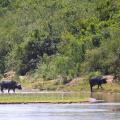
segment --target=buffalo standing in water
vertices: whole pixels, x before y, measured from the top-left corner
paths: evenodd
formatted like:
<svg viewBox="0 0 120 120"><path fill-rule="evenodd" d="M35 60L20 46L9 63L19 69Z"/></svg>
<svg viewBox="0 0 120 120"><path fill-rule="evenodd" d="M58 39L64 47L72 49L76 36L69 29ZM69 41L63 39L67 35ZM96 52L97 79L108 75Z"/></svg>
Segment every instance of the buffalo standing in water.
<svg viewBox="0 0 120 120"><path fill-rule="evenodd" d="M22 89L21 85L16 82L17 81L9 80L4 80L0 81L1 92L5 92L2 90L7 89L8 89L8 94L11 89L14 91L15 94L15 89L17 89L21 90Z"/></svg>
<svg viewBox="0 0 120 120"><path fill-rule="evenodd" d="M106 84L107 82L106 78L98 77L93 77L95 78L91 78L89 82L90 84L90 88L92 93L93 92L92 87L96 85L98 85L98 90L100 86L102 89L102 84Z"/></svg>

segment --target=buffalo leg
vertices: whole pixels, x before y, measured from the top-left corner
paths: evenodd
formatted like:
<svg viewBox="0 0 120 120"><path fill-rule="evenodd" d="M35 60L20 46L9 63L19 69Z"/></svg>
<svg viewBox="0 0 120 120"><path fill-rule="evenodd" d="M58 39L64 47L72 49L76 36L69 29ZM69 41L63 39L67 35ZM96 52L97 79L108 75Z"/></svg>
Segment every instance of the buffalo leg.
<svg viewBox="0 0 120 120"><path fill-rule="evenodd" d="M8 89L8 94L10 91L10 89Z"/></svg>
<svg viewBox="0 0 120 120"><path fill-rule="evenodd" d="M1 88L1 92L4 93L3 88Z"/></svg>
<svg viewBox="0 0 120 120"><path fill-rule="evenodd" d="M15 93L15 89L13 89L14 94Z"/></svg>
<svg viewBox="0 0 120 120"><path fill-rule="evenodd" d="M100 84L101 89L103 89L102 85Z"/></svg>
<svg viewBox="0 0 120 120"><path fill-rule="evenodd" d="M98 90L100 86L98 83Z"/></svg>
<svg viewBox="0 0 120 120"><path fill-rule="evenodd" d="M90 85L91 92L93 92L92 87L94 86Z"/></svg>

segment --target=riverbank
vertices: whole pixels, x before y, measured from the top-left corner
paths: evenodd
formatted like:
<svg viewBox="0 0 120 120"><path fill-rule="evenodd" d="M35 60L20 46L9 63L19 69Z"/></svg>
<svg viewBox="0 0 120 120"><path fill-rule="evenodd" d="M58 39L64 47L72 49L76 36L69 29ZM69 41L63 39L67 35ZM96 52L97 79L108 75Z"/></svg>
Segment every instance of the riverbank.
<svg viewBox="0 0 120 120"><path fill-rule="evenodd" d="M63 92L59 91L59 92L50 91L46 92L48 91L39 92L35 93L36 92L19 92L19 94L17 90L17 93L12 93L8 94L6 90L6 93L2 94L1 92L0 97L0 104L37 104L42 103L59 104L64 104L81 103L92 103L109 102L120 102L120 93L102 92L93 92L92 94L89 92Z"/></svg>
<svg viewBox="0 0 120 120"><path fill-rule="evenodd" d="M36 81L32 81L27 79L20 80L20 82L23 87L22 91L18 91L14 94L10 93L9 95L6 90L5 93L5 94L0 93L0 104L25 104L34 103L32 104L39 103L52 103L56 104L63 103L83 103L90 102L90 98L97 98L95 99L100 100L111 101L112 103L111 95L115 93L120 93L120 84L118 83L111 83L103 84L103 89L97 89L97 85L93 88L94 92L92 97L90 93L90 88L89 84L88 79L84 78L79 78L75 79L66 84L56 84L56 81L54 80L44 81L44 84L39 81L41 80ZM93 95L97 93L97 97ZM120 100L120 96L117 100L118 101ZM109 96L106 98L107 94ZM104 96L100 95L103 94ZM109 98L108 100L106 99ZM12 92L11 90L10 92ZM114 100L114 97L113 98Z"/></svg>
<svg viewBox="0 0 120 120"><path fill-rule="evenodd" d="M44 81L43 83L43 81L39 79L40 80L30 80L30 77L28 80L28 78L21 80L20 81L22 85L25 89L25 90L30 91L34 89L34 90L41 91L57 91L72 92L82 92L82 91L86 92L90 92L90 90L89 79L86 77L79 77L81 78L76 78L69 82L70 83L62 84L58 84L56 80L52 80ZM120 83L117 83L113 82L110 80L111 81L106 84L101 85L103 86L103 89L99 88L101 89L97 89L98 87L97 85L93 87L94 92L101 92L114 93L118 92L116 93L120 93Z"/></svg>
<svg viewBox="0 0 120 120"><path fill-rule="evenodd" d="M31 93L33 94L29 93L25 94L26 93L16 93L14 94L0 94L0 104L21 104L36 103L77 103L88 102L89 95L88 94L86 95L85 96L79 93Z"/></svg>

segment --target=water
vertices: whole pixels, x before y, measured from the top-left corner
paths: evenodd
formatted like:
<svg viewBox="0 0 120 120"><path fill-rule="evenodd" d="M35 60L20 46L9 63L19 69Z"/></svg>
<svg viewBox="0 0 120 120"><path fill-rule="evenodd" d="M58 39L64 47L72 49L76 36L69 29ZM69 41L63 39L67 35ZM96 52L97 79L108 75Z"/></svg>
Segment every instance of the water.
<svg viewBox="0 0 120 120"><path fill-rule="evenodd" d="M90 96L97 99L98 100L104 100L106 102L110 102L108 103L112 102L116 102L120 103L120 93L105 93L107 94L103 93L94 93Z"/></svg>
<svg viewBox="0 0 120 120"><path fill-rule="evenodd" d="M120 120L120 103L100 103L98 104L27 104L19 105L21 104L15 105L0 105L0 120Z"/></svg>
<svg viewBox="0 0 120 120"><path fill-rule="evenodd" d="M73 104L13 104L0 105L0 120L120 120L120 94L106 94L108 95L102 94L93 94L94 97L101 100L101 99L106 101L102 103L91 103Z"/></svg>

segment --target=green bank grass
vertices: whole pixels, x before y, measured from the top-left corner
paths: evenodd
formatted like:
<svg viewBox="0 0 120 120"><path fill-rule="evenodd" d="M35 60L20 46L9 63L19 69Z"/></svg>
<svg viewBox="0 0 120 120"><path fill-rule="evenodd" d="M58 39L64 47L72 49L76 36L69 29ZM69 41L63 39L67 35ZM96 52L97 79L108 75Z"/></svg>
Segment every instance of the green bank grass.
<svg viewBox="0 0 120 120"><path fill-rule="evenodd" d="M29 93L25 94L21 93L18 93L14 94L0 94L0 104L8 104L17 103L15 104L20 103L72 103L83 102L87 102L89 97L89 95L82 95L79 93L71 93L73 94L69 93Z"/></svg>

